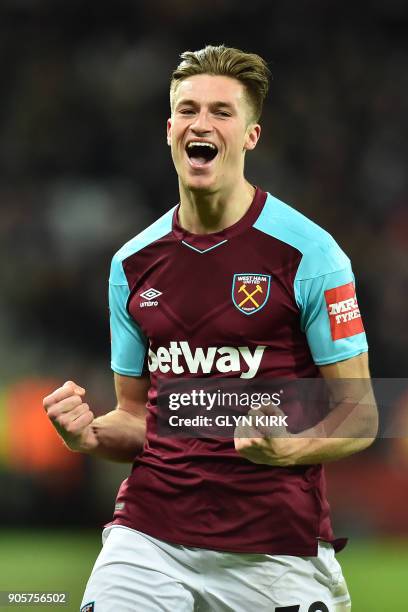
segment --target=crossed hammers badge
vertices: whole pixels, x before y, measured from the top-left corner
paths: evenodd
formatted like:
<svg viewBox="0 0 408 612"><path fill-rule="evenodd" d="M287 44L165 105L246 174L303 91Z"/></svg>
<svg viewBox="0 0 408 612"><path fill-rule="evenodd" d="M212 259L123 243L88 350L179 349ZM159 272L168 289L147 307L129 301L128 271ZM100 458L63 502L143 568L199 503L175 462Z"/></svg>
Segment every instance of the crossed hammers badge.
<svg viewBox="0 0 408 612"><path fill-rule="evenodd" d="M243 313L248 315L259 311L265 304L269 296L271 275L253 274L243 274L234 274L232 290L232 297L234 305Z"/></svg>

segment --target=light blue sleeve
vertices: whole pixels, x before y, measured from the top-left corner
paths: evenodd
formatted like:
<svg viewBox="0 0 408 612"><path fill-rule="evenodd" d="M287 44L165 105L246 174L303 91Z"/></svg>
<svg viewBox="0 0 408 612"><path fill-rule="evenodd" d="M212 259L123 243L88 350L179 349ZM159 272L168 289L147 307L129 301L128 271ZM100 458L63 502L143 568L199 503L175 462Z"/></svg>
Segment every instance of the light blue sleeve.
<svg viewBox="0 0 408 612"><path fill-rule="evenodd" d="M143 368L147 347L147 340L140 328L128 312L127 307L127 301L130 293L126 277L124 273L121 259L116 255L112 261L109 283L109 302L111 337L111 367L113 371L119 374L130 376L141 376L143 373Z"/></svg>
<svg viewBox="0 0 408 612"><path fill-rule="evenodd" d="M301 328L305 332L314 362L318 365L323 365L337 362L356 356L368 350L366 336L364 332L333 340L328 309L325 297L325 291L355 282L350 261L335 243L328 248L311 249L304 257L299 268L295 281L295 297L301 313Z"/></svg>
<svg viewBox="0 0 408 612"><path fill-rule="evenodd" d="M354 282L350 261L330 234L299 212L268 193L266 202L261 214L255 223L254 228L278 239L298 250L302 255L294 282L295 299L300 311L302 331L305 332L314 362L318 365L330 364L350 358L368 350L365 333L363 332L333 340L330 320L325 292Z"/></svg>

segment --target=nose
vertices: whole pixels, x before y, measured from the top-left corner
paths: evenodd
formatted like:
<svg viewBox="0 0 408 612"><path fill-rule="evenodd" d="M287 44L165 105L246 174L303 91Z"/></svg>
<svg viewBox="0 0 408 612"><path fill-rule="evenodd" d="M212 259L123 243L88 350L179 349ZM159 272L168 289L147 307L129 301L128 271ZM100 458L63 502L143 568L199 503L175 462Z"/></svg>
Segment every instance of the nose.
<svg viewBox="0 0 408 612"><path fill-rule="evenodd" d="M204 110L197 114L195 120L191 125L191 130L197 134L201 134L210 132L213 129L209 120L208 113Z"/></svg>

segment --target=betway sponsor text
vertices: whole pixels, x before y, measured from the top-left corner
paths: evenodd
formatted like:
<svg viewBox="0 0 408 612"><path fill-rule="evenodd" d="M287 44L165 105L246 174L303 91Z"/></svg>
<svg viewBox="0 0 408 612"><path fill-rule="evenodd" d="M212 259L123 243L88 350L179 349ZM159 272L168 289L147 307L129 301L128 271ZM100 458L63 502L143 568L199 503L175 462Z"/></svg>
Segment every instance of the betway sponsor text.
<svg viewBox="0 0 408 612"><path fill-rule="evenodd" d="M191 349L188 341L171 341L168 347L159 347L155 352L149 348L148 365L150 372L158 370L163 373L171 372L178 375L188 372L192 374L207 374L211 372L228 373L240 373L240 378L251 379L257 374L266 345L257 345L253 353L249 347L212 347Z"/></svg>

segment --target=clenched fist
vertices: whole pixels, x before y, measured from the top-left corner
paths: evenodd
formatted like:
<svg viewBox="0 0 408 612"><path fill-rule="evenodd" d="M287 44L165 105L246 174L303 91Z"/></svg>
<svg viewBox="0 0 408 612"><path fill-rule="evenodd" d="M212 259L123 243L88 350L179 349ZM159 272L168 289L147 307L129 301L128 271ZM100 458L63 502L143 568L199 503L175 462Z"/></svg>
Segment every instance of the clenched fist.
<svg viewBox="0 0 408 612"><path fill-rule="evenodd" d="M96 437L91 425L94 419L94 416L87 403L82 402L86 391L73 381L68 381L62 386L43 399L43 405L51 422L66 444L71 450L78 451L88 451L95 447L97 443Z"/></svg>
<svg viewBox="0 0 408 612"><path fill-rule="evenodd" d="M238 454L254 463L283 467L295 464L297 455L304 442L303 440L289 432L285 425L284 414L276 407L265 407L261 410L250 409L247 416L251 421L251 425L238 425L234 432L234 445Z"/></svg>

